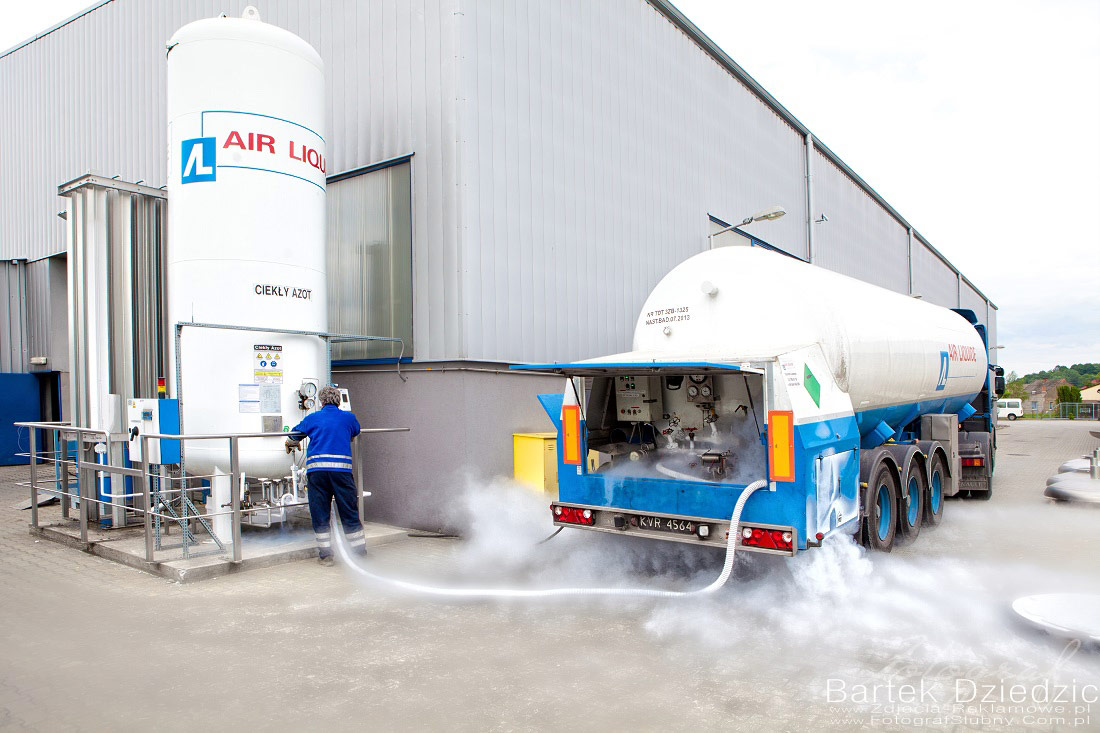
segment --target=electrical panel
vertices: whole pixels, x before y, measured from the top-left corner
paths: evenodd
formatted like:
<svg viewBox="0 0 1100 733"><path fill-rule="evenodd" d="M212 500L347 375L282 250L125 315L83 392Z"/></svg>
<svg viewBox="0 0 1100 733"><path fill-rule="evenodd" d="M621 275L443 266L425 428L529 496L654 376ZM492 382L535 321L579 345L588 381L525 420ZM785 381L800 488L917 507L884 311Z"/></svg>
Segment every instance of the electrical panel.
<svg viewBox="0 0 1100 733"><path fill-rule="evenodd" d="M638 422L647 423L662 417L661 382L660 377L650 376L617 376L615 381L616 415L619 420L625 422Z"/></svg>
<svg viewBox="0 0 1100 733"><path fill-rule="evenodd" d="M128 443L130 462L138 462L142 460L142 444L141 435L150 434L180 434L178 400L142 398L127 400L127 425L130 438ZM150 439L148 443L149 450L148 463L153 464L161 464L172 465L180 463L180 442L175 440Z"/></svg>
<svg viewBox="0 0 1100 733"><path fill-rule="evenodd" d="M344 388L338 388L339 390L341 400L339 405L339 409L350 412L351 408L350 399L348 390Z"/></svg>

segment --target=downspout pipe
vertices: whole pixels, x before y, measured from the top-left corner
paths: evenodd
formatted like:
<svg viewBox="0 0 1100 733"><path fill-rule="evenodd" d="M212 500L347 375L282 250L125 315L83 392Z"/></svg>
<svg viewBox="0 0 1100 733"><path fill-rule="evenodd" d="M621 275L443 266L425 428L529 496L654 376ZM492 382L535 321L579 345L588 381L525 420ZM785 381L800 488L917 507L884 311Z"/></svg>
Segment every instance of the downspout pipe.
<svg viewBox="0 0 1100 733"><path fill-rule="evenodd" d="M815 262L814 231L813 178L813 155L815 148L813 135L807 131L805 135L806 205L807 245L807 261L812 264Z"/></svg>

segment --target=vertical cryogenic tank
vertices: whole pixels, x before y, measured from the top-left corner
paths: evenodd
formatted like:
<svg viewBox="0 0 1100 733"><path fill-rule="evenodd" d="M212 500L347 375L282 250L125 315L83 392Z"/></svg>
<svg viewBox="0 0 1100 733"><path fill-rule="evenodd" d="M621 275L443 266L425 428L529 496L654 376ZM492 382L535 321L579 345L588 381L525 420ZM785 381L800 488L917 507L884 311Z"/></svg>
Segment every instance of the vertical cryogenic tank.
<svg viewBox="0 0 1100 733"><path fill-rule="evenodd" d="M260 331L184 326L170 381L180 400L185 433L274 432L287 430L305 415L297 392L304 381L324 381L328 371L326 343L318 337L261 330L274 328L307 332L326 332L324 79L322 59L307 42L286 30L262 22L255 8L248 7L241 18L218 17L189 23L169 40L167 81L169 230L167 264L169 326L174 336L178 323L209 324ZM248 477L281 478L289 474L290 462L278 438L242 440L240 468ZM230 470L227 442L207 441L186 444L186 469L192 475L223 474Z"/></svg>

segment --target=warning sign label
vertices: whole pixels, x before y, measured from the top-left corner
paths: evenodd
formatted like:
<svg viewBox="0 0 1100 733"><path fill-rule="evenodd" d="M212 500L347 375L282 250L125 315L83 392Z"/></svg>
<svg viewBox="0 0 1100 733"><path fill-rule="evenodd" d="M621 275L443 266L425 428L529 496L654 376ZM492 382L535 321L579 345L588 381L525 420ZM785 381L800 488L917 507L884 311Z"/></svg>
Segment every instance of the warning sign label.
<svg viewBox="0 0 1100 733"><path fill-rule="evenodd" d="M258 344L254 346L252 364L254 383L258 385L281 385L283 381L283 368L282 364L283 358L282 345Z"/></svg>

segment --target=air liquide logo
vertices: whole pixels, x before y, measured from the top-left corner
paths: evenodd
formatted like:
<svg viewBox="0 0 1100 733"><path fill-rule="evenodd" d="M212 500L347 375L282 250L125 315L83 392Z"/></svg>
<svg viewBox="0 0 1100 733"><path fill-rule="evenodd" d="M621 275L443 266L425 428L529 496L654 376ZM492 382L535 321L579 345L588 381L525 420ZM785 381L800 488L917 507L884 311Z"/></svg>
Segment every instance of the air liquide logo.
<svg viewBox="0 0 1100 733"><path fill-rule="evenodd" d="M940 351L940 365L938 381L936 388L936 391L944 390L947 382L950 362L950 355L948 351Z"/></svg>
<svg viewBox="0 0 1100 733"><path fill-rule="evenodd" d="M181 184L198 182L239 180L253 183L257 174L278 176L291 186L290 179L314 186L323 192L326 185L325 141L316 131L294 121L258 112L223 110L204 110L199 115L198 136L181 142Z"/></svg>
<svg viewBox="0 0 1100 733"><path fill-rule="evenodd" d="M216 137L201 137L182 141L181 156L182 165L181 176L181 184L212 181L216 181Z"/></svg>

